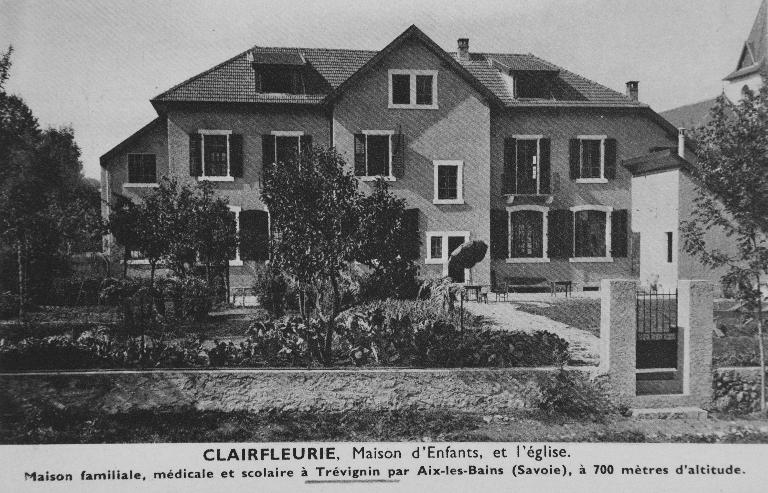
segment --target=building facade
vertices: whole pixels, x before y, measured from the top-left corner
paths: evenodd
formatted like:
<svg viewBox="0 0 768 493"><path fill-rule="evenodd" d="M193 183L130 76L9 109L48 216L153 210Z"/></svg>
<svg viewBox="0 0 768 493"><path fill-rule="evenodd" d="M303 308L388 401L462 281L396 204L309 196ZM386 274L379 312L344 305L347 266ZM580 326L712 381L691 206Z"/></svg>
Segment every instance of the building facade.
<svg viewBox="0 0 768 493"><path fill-rule="evenodd" d="M286 159L310 145L337 148L364 190L378 177L383 177L416 217L421 242L420 267L423 276L450 275L454 280L486 284L523 279L569 280L588 287L607 277L638 277L638 247L632 240L631 176L621 161L676 143L677 129L638 100L638 82L630 81L624 95L529 54L471 53L468 39L459 39L456 53L445 51L413 25L380 51L254 47L162 93L151 101L159 117L101 157L104 202L113 203L118 194L138 201L165 176L189 183L209 180L235 211L239 228L268 237L268 213L259 196L262 166ZM490 255L470 272L448 272L448 254L468 238L490 243ZM248 270L266 258L264 253L242 245L233 266L233 285L249 285Z"/></svg>

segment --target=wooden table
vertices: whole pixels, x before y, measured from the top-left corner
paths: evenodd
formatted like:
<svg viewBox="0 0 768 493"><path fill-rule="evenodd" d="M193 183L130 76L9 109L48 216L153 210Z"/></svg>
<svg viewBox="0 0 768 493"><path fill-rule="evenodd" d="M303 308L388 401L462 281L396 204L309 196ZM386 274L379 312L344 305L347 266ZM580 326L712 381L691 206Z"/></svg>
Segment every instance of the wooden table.
<svg viewBox="0 0 768 493"><path fill-rule="evenodd" d="M570 292L572 296L572 281L553 281L549 284L551 284L551 295L556 297L556 293L560 290L558 288L562 287L566 297L568 297Z"/></svg>

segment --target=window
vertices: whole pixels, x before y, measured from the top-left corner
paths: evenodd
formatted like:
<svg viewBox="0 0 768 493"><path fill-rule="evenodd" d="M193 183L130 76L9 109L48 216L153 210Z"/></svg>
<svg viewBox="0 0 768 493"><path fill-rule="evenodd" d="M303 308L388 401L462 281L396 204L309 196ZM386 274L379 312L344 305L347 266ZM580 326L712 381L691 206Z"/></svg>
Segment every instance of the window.
<svg viewBox="0 0 768 493"><path fill-rule="evenodd" d="M540 206L516 206L507 208L509 221L508 256L507 261L511 263L544 262L549 262L547 252L548 208Z"/></svg>
<svg viewBox="0 0 768 493"><path fill-rule="evenodd" d="M594 139L581 139L581 155L580 176L583 178L602 178L602 141Z"/></svg>
<svg viewBox="0 0 768 493"><path fill-rule="evenodd" d="M392 169L392 140L394 135L394 131L385 131L367 130L355 135L354 151L355 153L355 175L365 178L372 179L383 177L390 180L394 180Z"/></svg>
<svg viewBox="0 0 768 493"><path fill-rule="evenodd" d="M434 193L433 204L463 204L463 161L434 161Z"/></svg>
<svg viewBox="0 0 768 493"><path fill-rule="evenodd" d="M582 135L570 140L570 177L580 183L607 183L608 179L614 179L616 175L616 140L602 135Z"/></svg>
<svg viewBox="0 0 768 493"><path fill-rule="evenodd" d="M610 252L611 248L611 239L610 220L611 208L602 206L577 206L572 208L574 221L574 257L570 261L612 261Z"/></svg>
<svg viewBox="0 0 768 493"><path fill-rule="evenodd" d="M392 74L392 104L401 105L409 105L411 101L410 96L410 75L404 74Z"/></svg>
<svg viewBox="0 0 768 493"><path fill-rule="evenodd" d="M672 263L673 261L673 233L671 232L666 232L667 248L667 263Z"/></svg>
<svg viewBox="0 0 768 493"><path fill-rule="evenodd" d="M240 219L241 207L239 206L228 205L228 207L233 216L235 223L235 230L239 235L240 231ZM239 245L235 252L235 256L229 260L230 266L237 266L244 265L240 257L240 250Z"/></svg>
<svg viewBox="0 0 768 493"><path fill-rule="evenodd" d="M541 135L515 135L504 139L504 174L503 185L505 194L551 194L550 184L551 180L550 150L551 142L549 138L545 138Z"/></svg>
<svg viewBox="0 0 768 493"><path fill-rule="evenodd" d="M437 109L437 71L431 70L394 70L389 70L389 108L420 109Z"/></svg>
<svg viewBox="0 0 768 493"><path fill-rule="evenodd" d="M201 146L202 164L201 169L202 173L198 178L199 180L220 181L232 181L232 176L230 173L230 152L229 154L231 132L224 130L201 130Z"/></svg>
<svg viewBox="0 0 768 493"><path fill-rule="evenodd" d="M522 72L515 72L514 77L515 97L521 99L543 99L549 97L549 82L547 77L537 76L534 74Z"/></svg>
<svg viewBox="0 0 768 493"><path fill-rule="evenodd" d="M127 185L135 185L148 186L157 185L156 168L156 158L155 154L128 154L128 181Z"/></svg>
<svg viewBox="0 0 768 493"><path fill-rule="evenodd" d="M302 148L311 145L311 136L305 135L303 131L274 131L269 134L264 136L265 142L265 151L264 160L265 164L270 164L276 162L286 162L291 160L301 153Z"/></svg>
<svg viewBox="0 0 768 493"><path fill-rule="evenodd" d="M431 264L439 264L443 266L442 273L443 276L450 276L454 282L463 282L467 276L469 271L462 269L449 269L448 261L451 252L470 239L470 233L467 231L433 231L426 233L428 249L427 256L424 263Z"/></svg>
<svg viewBox="0 0 768 493"><path fill-rule="evenodd" d="M304 82L301 72L295 69L277 66L265 66L259 70L260 92L265 93L300 94L306 93Z"/></svg>

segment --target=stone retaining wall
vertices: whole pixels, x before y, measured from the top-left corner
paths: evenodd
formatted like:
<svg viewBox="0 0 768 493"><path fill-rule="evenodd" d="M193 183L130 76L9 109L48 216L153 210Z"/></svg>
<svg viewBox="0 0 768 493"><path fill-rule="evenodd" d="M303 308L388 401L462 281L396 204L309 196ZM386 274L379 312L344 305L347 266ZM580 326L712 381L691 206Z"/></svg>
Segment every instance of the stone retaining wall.
<svg viewBox="0 0 768 493"><path fill-rule="evenodd" d="M717 369L714 373L713 383L714 393L713 407L720 411L742 412L746 413L760 410L760 367L730 367Z"/></svg>
<svg viewBox="0 0 768 493"><path fill-rule="evenodd" d="M59 407L79 406L112 413L132 410L165 407L192 407L197 409L229 411L300 410L394 409L414 406L421 409L438 408L487 413L495 413L529 407L542 379L550 378L557 368L511 368L507 369L445 369L309 370L177 370L1 374L0 379L0 407L46 403ZM589 373L591 368L568 368L569 371Z"/></svg>

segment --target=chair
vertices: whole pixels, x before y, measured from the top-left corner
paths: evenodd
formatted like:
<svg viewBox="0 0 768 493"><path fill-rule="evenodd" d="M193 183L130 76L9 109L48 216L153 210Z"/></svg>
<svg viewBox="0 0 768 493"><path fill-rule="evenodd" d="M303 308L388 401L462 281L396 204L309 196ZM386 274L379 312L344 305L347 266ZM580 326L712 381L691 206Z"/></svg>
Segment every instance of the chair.
<svg viewBox="0 0 768 493"><path fill-rule="evenodd" d="M508 296L509 292L508 289L508 282L501 282L496 285L494 291L496 295L496 299L497 303L501 298L504 301L508 301Z"/></svg>
<svg viewBox="0 0 768 493"><path fill-rule="evenodd" d="M477 301L478 303L482 302L487 304L488 302L489 287L487 286L483 286L479 292L477 294Z"/></svg>

